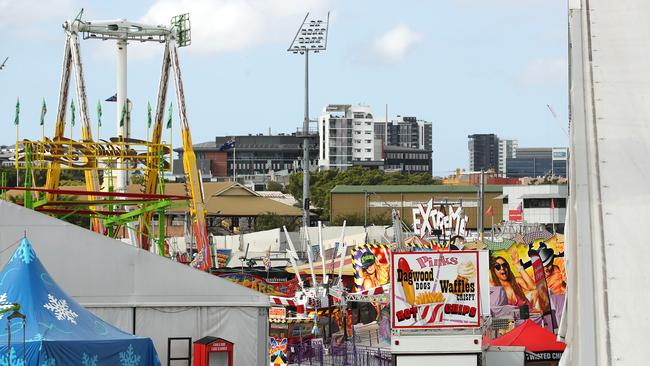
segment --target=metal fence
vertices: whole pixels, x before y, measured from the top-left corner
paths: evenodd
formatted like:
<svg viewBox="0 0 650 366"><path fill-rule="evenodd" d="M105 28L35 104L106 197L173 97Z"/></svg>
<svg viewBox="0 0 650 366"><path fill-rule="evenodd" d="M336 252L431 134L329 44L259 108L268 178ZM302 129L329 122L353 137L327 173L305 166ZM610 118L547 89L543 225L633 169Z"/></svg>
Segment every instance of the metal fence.
<svg viewBox="0 0 650 366"><path fill-rule="evenodd" d="M306 342L289 346L288 355L290 365L342 366L391 366L391 355L390 350L386 349L363 346L358 346L352 343L348 343L340 345L331 345L330 347L320 344L314 346L310 342Z"/></svg>

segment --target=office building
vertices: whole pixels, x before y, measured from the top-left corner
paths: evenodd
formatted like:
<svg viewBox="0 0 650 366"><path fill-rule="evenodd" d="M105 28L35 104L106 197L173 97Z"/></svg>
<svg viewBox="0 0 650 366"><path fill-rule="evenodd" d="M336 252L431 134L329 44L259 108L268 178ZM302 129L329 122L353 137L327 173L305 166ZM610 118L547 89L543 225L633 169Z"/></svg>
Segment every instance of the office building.
<svg viewBox="0 0 650 366"><path fill-rule="evenodd" d="M499 174L499 138L494 134L474 134L468 136L469 140L468 144L469 156L469 171L493 170Z"/></svg>
<svg viewBox="0 0 650 366"><path fill-rule="evenodd" d="M518 146L518 141L511 139L499 139L498 161L499 163L498 172L501 175L505 175L507 171L507 164L508 160L516 157L516 150Z"/></svg>
<svg viewBox="0 0 650 366"><path fill-rule="evenodd" d="M259 134L255 135L225 136L217 136L214 141L197 144L194 147L198 167L204 177L208 177L218 180L225 178L231 178L235 174L240 178L273 172L286 172L287 174L302 170L303 148L302 150L303 138L293 134L268 135ZM311 138L310 154L311 166L315 167L318 161L318 154L317 135L314 134ZM175 175L183 175L182 160L183 148L174 149L179 155L179 160L174 160L173 171ZM222 150L222 145L233 137L236 147Z"/></svg>
<svg viewBox="0 0 650 366"><path fill-rule="evenodd" d="M429 121L419 120L415 117L406 117L398 116L388 121L375 121L374 129L376 138L385 141L385 145L390 146L398 146L421 150L432 151L432 125ZM388 129L388 135L386 138L384 130Z"/></svg>
<svg viewBox="0 0 650 366"><path fill-rule="evenodd" d="M510 178L535 177L541 177L549 175L553 175L567 178L568 154L568 148L516 148L515 157L507 160L507 168L506 175Z"/></svg>
<svg viewBox="0 0 650 366"><path fill-rule="evenodd" d="M385 171L390 172L413 173L425 173L432 174L433 167L432 164L432 154L431 150L408 148L410 147L392 146L384 146L384 156L383 167Z"/></svg>

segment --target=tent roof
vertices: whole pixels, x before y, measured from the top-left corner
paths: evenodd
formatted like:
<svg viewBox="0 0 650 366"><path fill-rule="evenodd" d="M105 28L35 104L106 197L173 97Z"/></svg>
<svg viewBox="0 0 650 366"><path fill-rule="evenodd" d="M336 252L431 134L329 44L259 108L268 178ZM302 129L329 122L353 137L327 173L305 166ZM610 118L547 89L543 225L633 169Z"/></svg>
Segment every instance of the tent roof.
<svg viewBox="0 0 650 366"><path fill-rule="evenodd" d="M0 264L8 263L12 250L5 250L26 234L47 270L75 300L85 306L226 306L238 306L269 307L268 296L201 271L142 250L122 242L99 235L85 229L31 210L0 200Z"/></svg>
<svg viewBox="0 0 650 366"><path fill-rule="evenodd" d="M529 319L513 330L500 337L490 341L490 346L525 346L527 351L532 352L555 351L563 351L567 345L556 340L556 335L550 332Z"/></svg>
<svg viewBox="0 0 650 366"><path fill-rule="evenodd" d="M25 338L31 341L74 340L93 341L97 340L104 341L110 340L139 338L115 328L81 306L71 298L58 285L55 278L51 277L40 261L27 239L23 237L10 260L0 273L0 297L4 302L20 304L20 313L26 316ZM4 325L1 329L6 329L7 318L0 316Z"/></svg>

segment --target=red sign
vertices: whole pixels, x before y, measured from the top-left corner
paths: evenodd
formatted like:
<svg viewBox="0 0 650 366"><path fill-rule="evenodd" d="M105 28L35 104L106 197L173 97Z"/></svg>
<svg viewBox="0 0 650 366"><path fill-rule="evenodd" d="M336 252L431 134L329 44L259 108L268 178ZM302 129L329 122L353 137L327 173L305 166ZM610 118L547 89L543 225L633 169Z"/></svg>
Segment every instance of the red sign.
<svg viewBox="0 0 650 366"><path fill-rule="evenodd" d="M523 220L523 211L517 210L509 210L509 221L516 222L522 222Z"/></svg>

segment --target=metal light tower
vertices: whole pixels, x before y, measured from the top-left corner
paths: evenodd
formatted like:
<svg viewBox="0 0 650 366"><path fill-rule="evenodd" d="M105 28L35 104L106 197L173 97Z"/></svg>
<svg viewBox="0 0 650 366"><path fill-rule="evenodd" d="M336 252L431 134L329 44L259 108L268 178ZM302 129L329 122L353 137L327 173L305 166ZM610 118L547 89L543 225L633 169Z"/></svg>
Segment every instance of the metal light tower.
<svg viewBox="0 0 650 366"><path fill-rule="evenodd" d="M309 170L310 166L309 155L309 68L308 64L309 56L309 52L313 52L317 53L326 50L329 19L329 11L326 21L313 19L308 20L309 13L307 13L290 46L287 51L297 54L305 54L305 98L304 102L303 141L303 222L305 226L309 226L309 209L310 205L309 182Z"/></svg>

